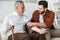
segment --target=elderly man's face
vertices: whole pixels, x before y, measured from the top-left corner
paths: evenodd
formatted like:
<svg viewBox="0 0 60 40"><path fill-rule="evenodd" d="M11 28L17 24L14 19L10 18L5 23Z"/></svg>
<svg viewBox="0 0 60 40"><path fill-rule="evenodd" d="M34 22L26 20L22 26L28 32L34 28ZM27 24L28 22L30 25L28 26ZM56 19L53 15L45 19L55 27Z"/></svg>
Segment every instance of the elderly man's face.
<svg viewBox="0 0 60 40"><path fill-rule="evenodd" d="M19 14L20 13L24 13L25 9L24 3L20 3L17 8Z"/></svg>
<svg viewBox="0 0 60 40"><path fill-rule="evenodd" d="M44 9L43 5L38 5L38 10L40 13L44 13L45 11L45 7Z"/></svg>

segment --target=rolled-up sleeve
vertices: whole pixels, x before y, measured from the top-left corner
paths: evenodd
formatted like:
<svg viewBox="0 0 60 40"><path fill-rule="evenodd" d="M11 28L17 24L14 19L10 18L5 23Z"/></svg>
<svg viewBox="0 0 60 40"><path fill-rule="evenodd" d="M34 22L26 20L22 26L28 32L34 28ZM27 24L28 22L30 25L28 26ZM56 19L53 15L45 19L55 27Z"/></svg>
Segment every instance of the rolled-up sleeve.
<svg viewBox="0 0 60 40"><path fill-rule="evenodd" d="M46 18L44 23L48 26L46 27L51 27L53 24L55 16L54 12L50 12L48 18Z"/></svg>

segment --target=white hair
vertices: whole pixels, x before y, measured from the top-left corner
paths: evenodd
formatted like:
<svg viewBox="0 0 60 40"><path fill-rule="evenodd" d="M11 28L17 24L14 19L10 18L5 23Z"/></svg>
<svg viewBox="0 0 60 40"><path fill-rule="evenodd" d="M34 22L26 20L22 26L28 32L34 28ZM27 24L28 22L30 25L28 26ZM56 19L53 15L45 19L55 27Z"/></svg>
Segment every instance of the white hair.
<svg viewBox="0 0 60 40"><path fill-rule="evenodd" d="M21 3L25 3L23 1L19 0L20 1L16 1L15 4L15 8L19 6L18 5Z"/></svg>

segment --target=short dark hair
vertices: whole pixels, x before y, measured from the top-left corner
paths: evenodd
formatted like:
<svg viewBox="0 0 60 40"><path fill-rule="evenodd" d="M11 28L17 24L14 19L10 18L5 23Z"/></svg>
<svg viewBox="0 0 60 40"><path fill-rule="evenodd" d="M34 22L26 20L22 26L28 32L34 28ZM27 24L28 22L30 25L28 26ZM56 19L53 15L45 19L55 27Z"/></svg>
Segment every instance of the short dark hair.
<svg viewBox="0 0 60 40"><path fill-rule="evenodd" d="M43 5L44 8L48 8L48 2L46 1L40 1L39 0L38 5Z"/></svg>

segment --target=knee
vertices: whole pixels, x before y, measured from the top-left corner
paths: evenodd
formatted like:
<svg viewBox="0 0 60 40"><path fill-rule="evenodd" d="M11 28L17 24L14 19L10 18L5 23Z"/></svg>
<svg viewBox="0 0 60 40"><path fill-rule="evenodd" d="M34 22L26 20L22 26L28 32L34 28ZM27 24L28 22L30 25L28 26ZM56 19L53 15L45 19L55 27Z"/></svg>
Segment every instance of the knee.
<svg viewBox="0 0 60 40"><path fill-rule="evenodd" d="M48 30L45 35L45 36L49 37L47 36L51 36L50 32Z"/></svg>

